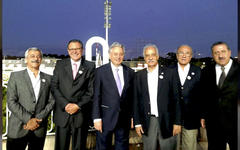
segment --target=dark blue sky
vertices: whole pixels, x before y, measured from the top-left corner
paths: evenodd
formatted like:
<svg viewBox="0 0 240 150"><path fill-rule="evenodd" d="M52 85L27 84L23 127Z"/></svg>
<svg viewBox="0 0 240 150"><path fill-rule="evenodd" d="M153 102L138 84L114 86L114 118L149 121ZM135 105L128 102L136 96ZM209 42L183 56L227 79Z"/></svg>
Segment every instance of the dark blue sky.
<svg viewBox="0 0 240 150"><path fill-rule="evenodd" d="M233 56L237 56L237 0L112 0L112 15L111 28L109 32L109 44L115 41L118 41L126 46L126 58L136 57L142 54L142 49L144 45L150 42L156 44L159 48L160 55L164 56L168 52L174 52L179 45L184 44L188 44L193 47L195 54L200 53L203 57L211 55L210 47L213 42L221 40L229 43ZM95 36L105 37L104 20L104 0L3 0L3 54L23 56L25 50L29 47L36 46L42 49L44 53L49 53L66 54L66 43L71 39L76 38L80 39L85 43L90 37Z"/></svg>

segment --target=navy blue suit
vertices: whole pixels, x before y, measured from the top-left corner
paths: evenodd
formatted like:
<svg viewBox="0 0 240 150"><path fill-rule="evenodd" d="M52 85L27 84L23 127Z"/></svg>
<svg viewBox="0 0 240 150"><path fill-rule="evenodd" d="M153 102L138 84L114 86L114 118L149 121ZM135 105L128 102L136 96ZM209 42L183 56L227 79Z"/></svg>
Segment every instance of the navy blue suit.
<svg viewBox="0 0 240 150"><path fill-rule="evenodd" d="M159 74L158 83L157 103L158 107L158 115L159 113L158 119L163 139L164 138L168 138L168 137L172 136L173 128L173 124L181 125L181 118L180 105L178 101L175 101L173 97L175 93L173 89L173 81L172 83L173 73L171 69L168 69L160 67L159 67ZM143 69L143 70L137 72L135 77L134 86L134 125L136 125L141 124L145 134L147 135L148 130L149 126L151 113L150 112L150 101L148 85L147 76L147 69Z"/></svg>
<svg viewBox="0 0 240 150"><path fill-rule="evenodd" d="M122 64L123 67L124 85L121 96L119 94L110 63L109 63L97 68L95 77L94 96L93 106L92 119L102 118L102 125L103 133L97 132L97 150L102 149L110 149L111 145L112 133L115 133L115 149L123 150L128 148L128 139L131 120L132 114L133 87L134 71L128 67ZM119 143L117 138L121 138Z"/></svg>
<svg viewBox="0 0 240 150"><path fill-rule="evenodd" d="M175 98L179 100L181 105L182 114L181 119L182 117L182 124L184 128L189 130L194 129L198 129L200 126L200 115L199 104L200 91L199 93L200 87L200 80L201 70L200 68L196 66L191 64L190 67L187 77L183 85L181 85L181 82L179 76L178 70L178 66L176 65L170 67L172 68L174 72L174 76L173 80L175 84L174 83L174 88L179 94L179 96L175 97Z"/></svg>

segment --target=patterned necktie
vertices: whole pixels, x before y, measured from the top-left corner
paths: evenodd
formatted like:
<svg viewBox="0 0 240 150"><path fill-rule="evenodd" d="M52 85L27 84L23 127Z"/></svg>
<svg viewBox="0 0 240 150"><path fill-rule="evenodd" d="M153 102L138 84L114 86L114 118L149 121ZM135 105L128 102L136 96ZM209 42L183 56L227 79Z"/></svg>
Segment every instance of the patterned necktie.
<svg viewBox="0 0 240 150"><path fill-rule="evenodd" d="M77 74L77 64L75 62L73 65L73 78L74 80Z"/></svg>
<svg viewBox="0 0 240 150"><path fill-rule="evenodd" d="M224 72L225 68L223 67L221 67L222 73L219 80L218 87L221 88L226 77L225 70Z"/></svg>
<svg viewBox="0 0 240 150"><path fill-rule="evenodd" d="M117 86L120 97L122 92L122 87L120 77L118 72L119 70L120 69L116 68L116 79L115 79Z"/></svg>

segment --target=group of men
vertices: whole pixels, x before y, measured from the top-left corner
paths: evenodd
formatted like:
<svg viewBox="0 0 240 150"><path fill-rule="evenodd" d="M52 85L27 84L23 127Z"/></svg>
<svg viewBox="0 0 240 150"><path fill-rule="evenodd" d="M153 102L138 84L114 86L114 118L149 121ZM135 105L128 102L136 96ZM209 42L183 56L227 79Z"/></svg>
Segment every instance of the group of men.
<svg viewBox="0 0 240 150"><path fill-rule="evenodd" d="M239 72L239 64L231 59L231 51L227 44L223 42L214 43L211 48L213 58L215 62L202 70L197 66L190 64L193 52L189 45L181 45L177 50L176 54L178 62L175 66L164 67L158 62L159 56L157 45L147 44L143 49L143 55L147 67L135 73L132 69L123 64L125 49L122 44L115 42L109 48L110 63L104 65L96 69L94 63L83 59L83 43L79 40L70 40L67 47L70 58L57 61L52 78L39 70L42 59L42 53L40 49L33 47L28 49L25 53L26 70L12 73L8 83L7 98L8 107L11 112L8 128L7 150L25 150L26 146L31 150L43 150L47 127L48 115L53 110L56 133L55 138L55 150L68 150L72 136L72 150L85 150L89 122L93 122L96 132L96 150L111 150L113 134L114 134L114 150L129 150L129 128L135 128L137 135L142 137L144 150L154 150L158 149L165 150L197 150L197 142L198 130L200 126L207 128L208 144L208 150L226 150L226 143L230 145L230 150L237 150L237 95Z"/></svg>

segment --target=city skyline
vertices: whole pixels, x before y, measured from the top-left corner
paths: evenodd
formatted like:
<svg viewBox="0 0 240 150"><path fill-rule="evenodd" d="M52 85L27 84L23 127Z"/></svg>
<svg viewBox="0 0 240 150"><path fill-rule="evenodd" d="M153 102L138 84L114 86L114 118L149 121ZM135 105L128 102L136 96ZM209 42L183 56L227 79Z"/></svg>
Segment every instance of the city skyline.
<svg viewBox="0 0 240 150"><path fill-rule="evenodd" d="M143 0L128 0L126 1L112 1L112 14L111 27L109 31L109 46L113 41L118 41L126 46L126 58L134 58L142 55L142 49L145 44L149 43L153 43L158 46L160 55L164 56L169 52L175 52L178 45L187 44L192 46L196 56L203 57L211 56L211 52L210 48L211 44L217 41L226 41L232 50L232 57L237 56L237 0L220 1L216 0L209 1L207 0L197 1L185 0L179 1L175 0L171 1L164 1L152 0L151 2ZM46 0L36 1L27 0L23 1L11 1L3 0L3 55L13 55L22 56L27 48L34 46L38 47L43 50L43 53L50 54L67 54L66 47L67 42L71 39L76 38L81 40L85 43L91 36L100 36L105 38L104 19L104 0L91 1L87 0L72 0L71 2L64 0L56 0L50 1Z"/></svg>

